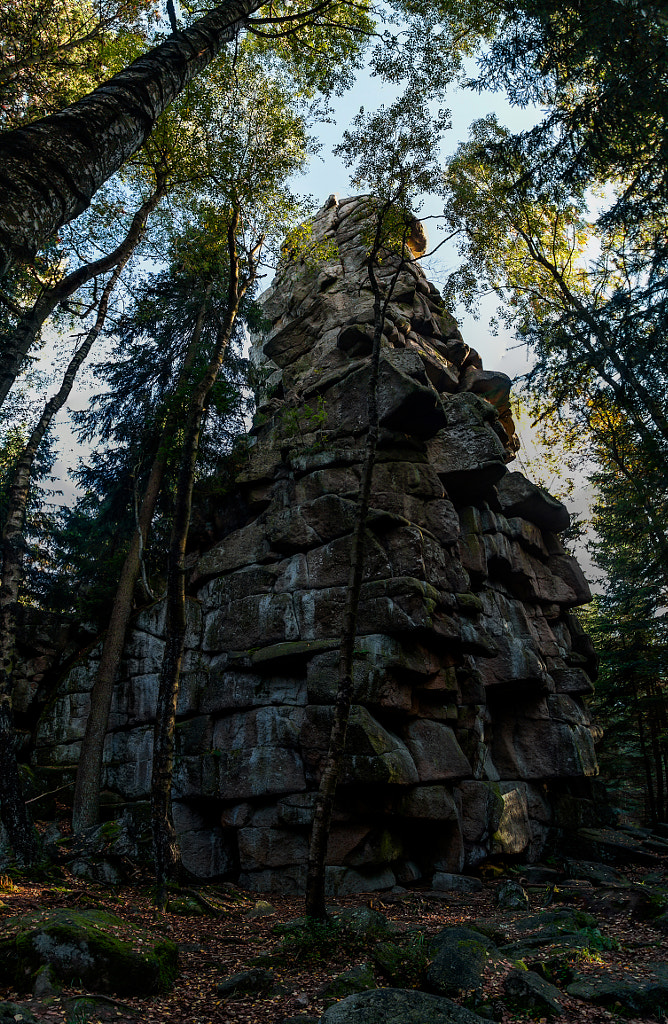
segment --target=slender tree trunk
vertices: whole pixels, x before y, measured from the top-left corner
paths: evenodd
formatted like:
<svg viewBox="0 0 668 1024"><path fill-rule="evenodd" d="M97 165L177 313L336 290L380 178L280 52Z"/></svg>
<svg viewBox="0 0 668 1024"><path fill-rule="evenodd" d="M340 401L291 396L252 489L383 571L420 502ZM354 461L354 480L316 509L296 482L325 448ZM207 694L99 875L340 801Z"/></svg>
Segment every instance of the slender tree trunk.
<svg viewBox="0 0 668 1024"><path fill-rule="evenodd" d="M661 680L657 679L654 684L654 690L656 698L657 716L659 727L659 741L663 782L663 788L664 798L663 805L659 810L659 816L661 821L668 821L668 710L664 688Z"/></svg>
<svg viewBox="0 0 668 1024"><path fill-rule="evenodd" d="M190 400L176 492L174 518L170 541L167 587L166 643L160 677L154 739L151 793L151 807L156 877L156 904L162 908L166 901L166 885L169 879L176 880L180 872L180 856L171 811L171 795L173 771L176 708L186 632L185 555L196 463L202 420L206 402L220 370L233 330L241 300L255 278L255 264L252 257L248 276L241 285L239 278L239 260L236 248L236 236L239 214L236 210L227 232L230 276L226 318L220 326L217 342L208 366Z"/></svg>
<svg viewBox="0 0 668 1024"><path fill-rule="evenodd" d="M187 29L173 35L85 97L64 110L3 135L0 139L0 192L4 195L0 215L0 277L14 258L31 258L63 224L68 222L86 209L96 191L143 145L158 118L192 78L202 71L244 24L246 18L262 5L262 0L225 0Z"/></svg>
<svg viewBox="0 0 668 1024"><path fill-rule="evenodd" d="M654 762L654 771L656 783L656 805L657 811L663 807L665 798L664 789L664 781L660 746L658 736L658 731L654 722L652 721L650 730L653 756Z"/></svg>
<svg viewBox="0 0 668 1024"><path fill-rule="evenodd" d="M162 908L165 903L165 886L168 879L176 880L180 869L180 856L171 811L171 792L173 768L175 720L180 673L184 649L187 624L185 592L185 551L191 508L192 491L203 409L196 406L191 412L185 438L176 491L174 517L169 547L167 589L166 640L159 685L155 724L151 789L151 809L157 890L157 905Z"/></svg>
<svg viewBox="0 0 668 1024"><path fill-rule="evenodd" d="M642 711L639 699L637 685L635 679L632 679L632 687L639 741L645 775L646 791L646 807L652 821L656 820L657 816L652 775L651 761L647 745Z"/></svg>
<svg viewBox="0 0 668 1024"><path fill-rule="evenodd" d="M14 328L3 340L0 356L0 406L3 403L32 345L38 337L44 323L62 301L70 297L84 284L121 263L125 264L141 239L148 218L166 191L166 179L161 175L151 196L146 200L135 214L124 240L108 255L85 265L72 272L56 284L42 292L30 310L25 313Z"/></svg>
<svg viewBox="0 0 668 1024"><path fill-rule="evenodd" d="M656 781L656 820L661 820L668 800L668 781L665 770L665 744L663 738L665 731L665 710L662 694L654 679L648 684L648 694L651 704L651 731Z"/></svg>
<svg viewBox="0 0 668 1024"><path fill-rule="evenodd" d="M368 514L378 438L377 386L379 373L381 338L385 316L401 264L390 281L383 301L375 272L375 263L379 253L383 221L391 205L387 203L379 210L374 242L367 263L367 267L374 297L374 332L368 392L368 407L369 427L358 501L357 521L352 540L348 583L339 658L339 681L327 756L323 770L315 803L308 855L305 908L307 917L323 920L327 917L325 902L325 862L335 796L344 755L347 728L353 696L353 660L358 610L364 572Z"/></svg>
<svg viewBox="0 0 668 1024"><path fill-rule="evenodd" d="M1 692L0 697L0 778L2 782L2 795L0 799L0 812L2 821L17 862L21 867L34 863L38 852L37 837L26 808L18 769L17 752L17 739L13 719L12 707L10 693Z"/></svg>
<svg viewBox="0 0 668 1024"><path fill-rule="evenodd" d="M95 324L69 363L58 392L48 401L16 467L9 494L8 510L2 536L2 574L0 586L0 777L3 781L0 811L9 840L20 863L29 864L35 859L37 849L34 832L23 798L16 756L16 742L11 703L11 695L18 623L18 597L23 576L24 526L33 464L41 442L52 421L69 397L76 375L103 327L107 314L109 297L129 257L129 252L115 269L102 294Z"/></svg>
<svg viewBox="0 0 668 1024"><path fill-rule="evenodd" d="M161 432L157 453L153 461L130 546L122 567L104 640L100 663L91 695L91 704L77 770L73 807L72 828L77 833L97 824L99 815L99 798L104 744L116 677L123 652L128 625L132 611L135 584L140 570L142 550L146 543L166 468L170 447L177 424L178 412L174 406L167 417ZM199 349L207 301L211 290L209 284L198 312L193 332L176 385L175 391L187 383Z"/></svg>

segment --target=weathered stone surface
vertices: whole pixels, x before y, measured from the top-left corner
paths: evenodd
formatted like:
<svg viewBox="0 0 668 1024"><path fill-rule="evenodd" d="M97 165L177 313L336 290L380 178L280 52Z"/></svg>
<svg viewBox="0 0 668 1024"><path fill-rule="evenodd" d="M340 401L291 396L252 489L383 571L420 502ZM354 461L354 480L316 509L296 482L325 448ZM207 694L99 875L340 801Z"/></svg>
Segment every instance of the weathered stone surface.
<svg viewBox="0 0 668 1024"><path fill-rule="evenodd" d="M377 783L388 783L406 785L418 782L419 778L415 763L406 744L387 730L362 706L354 706L351 711L347 734L343 777L341 781L372 784ZM306 757L310 756L312 763L318 763L326 751L332 719L331 708L308 708L300 741Z"/></svg>
<svg viewBox="0 0 668 1024"><path fill-rule="evenodd" d="M484 493L505 474L506 453L502 443L487 421L483 402L463 402L467 396L457 395L446 406L448 425L427 443L429 460L444 482L449 494L459 495ZM456 411L451 408L458 402L460 407Z"/></svg>
<svg viewBox="0 0 668 1024"><path fill-rule="evenodd" d="M500 885L496 893L495 899L497 906L501 909L508 910L525 909L528 905L528 894L519 883L509 880Z"/></svg>
<svg viewBox="0 0 668 1024"><path fill-rule="evenodd" d="M218 821L211 821L198 812L197 808L189 804L184 804L175 800L172 804L172 810L175 827L179 835L179 843L183 867L194 876L202 878L217 878L227 875L235 866L236 846L229 833L224 833Z"/></svg>
<svg viewBox="0 0 668 1024"><path fill-rule="evenodd" d="M557 533L569 528L570 518L565 507L542 488L530 482L520 473L509 473L500 480L497 490L500 504L505 517L517 516L527 519L543 530Z"/></svg>
<svg viewBox="0 0 668 1024"><path fill-rule="evenodd" d="M589 975L578 978L568 985L566 990L569 995L595 1005L616 1007L618 1005L626 1012L634 1014L653 1014L659 1011L665 1011L668 1006L668 966L665 962L645 964L643 979L631 978L621 980L610 972L602 971L593 976Z"/></svg>
<svg viewBox="0 0 668 1024"><path fill-rule="evenodd" d="M336 1003L326 1011L320 1019L321 1024L480 1024L484 1019L448 999L415 990L393 989L379 989L375 991L352 995Z"/></svg>
<svg viewBox="0 0 668 1024"><path fill-rule="evenodd" d="M285 593L254 595L236 601L232 599L206 617L203 650L209 652L247 650L286 639L295 640L301 637L291 595Z"/></svg>
<svg viewBox="0 0 668 1024"><path fill-rule="evenodd" d="M529 847L531 840L531 830L526 793L523 786L514 786L507 783L503 783L499 786L503 807L498 827L493 837L495 846L500 853L511 855L523 853Z"/></svg>
<svg viewBox="0 0 668 1024"><path fill-rule="evenodd" d="M416 437L423 438L432 437L445 423L445 414L441 403L434 389L421 384L395 366L391 360L387 359L381 362L378 384L378 410L379 420L382 425L397 431L409 433Z"/></svg>
<svg viewBox="0 0 668 1024"><path fill-rule="evenodd" d="M299 754L299 740L303 714L302 709L270 707L230 716L219 721L213 733L212 743L218 765L218 794L222 799L241 798L270 794L298 792L306 788L301 758Z"/></svg>
<svg viewBox="0 0 668 1024"><path fill-rule="evenodd" d="M469 391L482 396L500 412L506 411L508 407L510 392L512 384L511 379L505 374L498 371L487 371L470 366L462 376L461 382L464 390Z"/></svg>
<svg viewBox="0 0 668 1024"><path fill-rule="evenodd" d="M597 803L563 794L565 780L577 780L578 792L596 769L590 724L579 698L590 691L597 656L570 609L590 597L584 576L554 534L569 525L565 507L507 466L517 447L505 375L484 368L415 260L400 267L390 255L377 270L382 290L395 281L383 324L377 403L381 420L366 531L366 556L353 663L353 708L328 853L327 884L330 893L366 892L416 881L450 886L447 876L476 866L493 854L539 858L550 828L590 821ZM230 877L258 892L299 892L304 886L306 846L339 684L339 651L369 425L370 340L375 320L363 238L376 204L371 197L331 198L311 226L326 255L318 263L285 249L272 286L262 298L269 332L253 341L251 356L263 380L255 426L239 446L236 484L193 514L189 553L188 632L177 707L174 814L185 865L200 878ZM156 602L135 617L114 695L104 758L105 801L143 817L149 792L157 685L164 651L165 603ZM49 687L47 709L36 730L35 766L56 765L69 781L79 753L101 646L90 643L89 654ZM16 692L22 711L44 697L37 684L48 648L41 640Z"/></svg>
<svg viewBox="0 0 668 1024"><path fill-rule="evenodd" d="M509 972L504 979L504 989L512 1005L523 1011L535 1011L545 1014L559 1016L563 1011L560 990L532 971L520 970L516 969Z"/></svg>
<svg viewBox="0 0 668 1024"><path fill-rule="evenodd" d="M397 808L399 814L409 818L439 821L458 820L457 807L453 796L449 789L441 785L421 785L409 790L400 797Z"/></svg>
<svg viewBox="0 0 668 1024"><path fill-rule="evenodd" d="M449 927L437 934L432 941L431 948L434 954L426 975L428 987L439 995L460 996L464 993L480 996L483 989L485 968L496 953L495 945L483 934L475 930L464 927Z"/></svg>
<svg viewBox="0 0 668 1024"><path fill-rule="evenodd" d="M424 720L416 720L406 728L405 741L414 761L421 782L437 782L445 779L463 777L470 774L471 766L457 742L453 729L441 723Z"/></svg>
<svg viewBox="0 0 668 1024"><path fill-rule="evenodd" d="M503 779L530 779L591 776L597 774L597 768L592 736L588 726L556 721L547 717L541 720L532 720L525 718L504 716L496 728L492 749L492 760Z"/></svg>

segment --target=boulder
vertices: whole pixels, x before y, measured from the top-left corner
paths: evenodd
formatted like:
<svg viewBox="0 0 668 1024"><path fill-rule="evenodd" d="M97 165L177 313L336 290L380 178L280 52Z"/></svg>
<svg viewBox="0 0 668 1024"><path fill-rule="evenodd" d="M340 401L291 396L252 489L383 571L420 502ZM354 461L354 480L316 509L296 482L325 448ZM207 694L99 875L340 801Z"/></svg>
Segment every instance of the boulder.
<svg viewBox="0 0 668 1024"><path fill-rule="evenodd" d="M98 991L115 993L122 996L145 996L167 991L171 988L178 973L178 957L176 944L166 940L156 941L154 936L106 912L98 910L65 911L55 910L4 920L0 934L0 978L3 983L24 990L31 986L33 973L44 966L49 965L56 979L66 984L80 984Z"/></svg>
<svg viewBox="0 0 668 1024"><path fill-rule="evenodd" d="M506 910L525 909L528 905L528 895L522 886L511 880L502 883L499 887L495 895L495 902L499 909Z"/></svg>
<svg viewBox="0 0 668 1024"><path fill-rule="evenodd" d="M336 1003L326 1011L320 1019L320 1024L481 1024L483 1018L445 998L414 990L388 988L352 995Z"/></svg>
<svg viewBox="0 0 668 1024"><path fill-rule="evenodd" d="M318 989L317 996L329 1005L354 993L367 991L376 987L373 966L369 963L364 963L338 975Z"/></svg>
<svg viewBox="0 0 668 1024"><path fill-rule="evenodd" d="M619 1007L626 1013L642 1016L664 1012L668 1009L668 966L665 962L645 964L641 977L626 976L622 979L609 971L600 971L595 974L580 975L565 988L568 995L597 1006Z"/></svg>
<svg viewBox="0 0 668 1024"><path fill-rule="evenodd" d="M542 1015L557 1016L563 1012L563 1007L560 990L532 971L516 969L509 972L504 979L504 990L511 1006L524 1012L534 1012Z"/></svg>
<svg viewBox="0 0 668 1024"><path fill-rule="evenodd" d="M431 945L432 961L427 970L426 979L428 988L440 995L459 997L464 995L478 999L482 996L485 969L496 954L496 947L485 935L473 929L458 926L444 929L433 938Z"/></svg>
<svg viewBox="0 0 668 1024"><path fill-rule="evenodd" d="M240 996L267 991L274 981L274 971L258 968L253 968L242 972L239 972L226 978L216 986L216 994L224 996Z"/></svg>
<svg viewBox="0 0 668 1024"><path fill-rule="evenodd" d="M377 943L373 950L373 956L374 962L388 980L396 987L404 987L419 988L423 987L425 973L428 962L428 948L424 941L425 937L422 932L410 932L393 942L386 941Z"/></svg>

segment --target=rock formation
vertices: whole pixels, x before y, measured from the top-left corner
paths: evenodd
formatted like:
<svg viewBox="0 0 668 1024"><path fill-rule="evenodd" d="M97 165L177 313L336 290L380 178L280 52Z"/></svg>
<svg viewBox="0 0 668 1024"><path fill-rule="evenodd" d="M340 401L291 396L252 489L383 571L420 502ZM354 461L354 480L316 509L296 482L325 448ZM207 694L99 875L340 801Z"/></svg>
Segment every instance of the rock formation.
<svg viewBox="0 0 668 1024"><path fill-rule="evenodd" d="M566 508L519 473L507 471L518 445L508 403L510 379L484 370L417 262L409 261L399 274L385 320L378 397L381 426L355 662L356 696L328 856L330 889L342 893L386 887L472 867L494 852L536 858L559 819L560 805L597 771L591 733L581 697L590 692L595 653L570 609L590 599L584 576L557 536L569 525ZM227 875L258 891L295 891L303 886L312 803L326 749L337 680L337 652L367 420L367 394L373 315L363 236L375 206L369 198L331 199L312 222L312 245L301 255L288 253L262 301L271 329L254 343L253 355L265 381L235 491L213 511L219 539L191 557L188 648L180 690L174 813L186 866L201 877ZM147 806L153 720L165 608L159 603L139 614L127 647L107 739L104 781L109 808ZM37 732L36 764L76 765L97 655L95 651L65 676ZM378 271L387 283L395 267L390 259Z"/></svg>

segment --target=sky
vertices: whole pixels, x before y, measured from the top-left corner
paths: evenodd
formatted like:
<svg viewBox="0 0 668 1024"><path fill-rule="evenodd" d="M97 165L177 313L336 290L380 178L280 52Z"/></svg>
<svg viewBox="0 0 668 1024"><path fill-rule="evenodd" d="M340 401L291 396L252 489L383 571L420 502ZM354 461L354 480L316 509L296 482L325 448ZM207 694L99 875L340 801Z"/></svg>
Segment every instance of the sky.
<svg viewBox="0 0 668 1024"><path fill-rule="evenodd" d="M318 133L323 145L321 154L312 158L308 173L294 178L295 189L313 195L318 205L322 205L330 194L335 193L341 198L355 193L349 182L349 171L332 151L362 105L367 110L391 103L399 92L365 73L359 77L354 87L335 101L333 123L323 125ZM533 107L527 110L511 107L501 93L477 92L465 89L453 89L447 102L451 115L452 129L444 136L442 148L443 160L453 154L459 144L467 139L470 123L494 112L501 123L516 131L533 126L541 114ZM496 299L484 302L480 321L460 313L463 317L460 324L465 341L480 352L486 368L502 370L512 376L526 368L525 354L509 351L514 343L510 335L502 330L496 338L489 333L488 322L496 307ZM438 286L457 265L458 259L454 243L448 243L429 261L422 262L430 279ZM420 215L438 218L443 210L435 196L424 196ZM427 227L433 245L440 241L438 230L434 228L435 221L430 220ZM476 73L475 61L466 64L466 73L472 76Z"/></svg>

